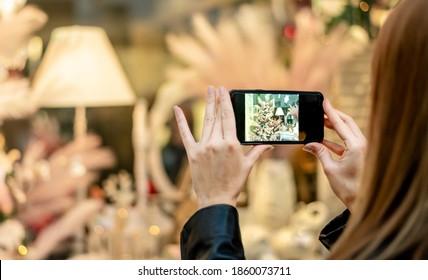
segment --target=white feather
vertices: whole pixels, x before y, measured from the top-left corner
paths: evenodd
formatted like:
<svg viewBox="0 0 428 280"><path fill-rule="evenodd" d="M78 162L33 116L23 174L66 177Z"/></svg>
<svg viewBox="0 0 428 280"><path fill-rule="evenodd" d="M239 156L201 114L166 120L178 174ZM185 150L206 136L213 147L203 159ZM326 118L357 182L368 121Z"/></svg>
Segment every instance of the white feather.
<svg viewBox="0 0 428 280"><path fill-rule="evenodd" d="M102 201L92 199L84 201L76 205L74 208L69 211L57 221L47 227L38 235L36 240L28 247L28 252L27 259L42 259L49 255L52 250L59 246L60 242L66 238L71 236L86 223L91 219L93 215L99 212L103 205Z"/></svg>

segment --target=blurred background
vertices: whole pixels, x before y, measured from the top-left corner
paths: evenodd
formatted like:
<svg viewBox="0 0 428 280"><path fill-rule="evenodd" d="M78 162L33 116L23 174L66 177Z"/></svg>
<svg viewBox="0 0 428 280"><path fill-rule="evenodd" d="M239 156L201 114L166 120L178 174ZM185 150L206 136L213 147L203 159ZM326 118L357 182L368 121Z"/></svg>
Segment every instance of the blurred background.
<svg viewBox="0 0 428 280"><path fill-rule="evenodd" d="M200 133L206 88L210 85L232 88L301 90L320 91L337 107L355 119L364 132L370 108L369 88L371 51L378 32L397 0L156 0L0 0L0 111L2 153L0 163L0 259L179 259L178 235L183 225L196 209L185 153L172 114L174 104L182 107L196 136ZM328 220L343 210L343 206L332 194L316 160L302 151L300 145L278 147L255 166L240 197L239 204L243 238L248 259L321 259L327 252L318 243L318 232ZM326 131L326 138L336 139Z"/></svg>

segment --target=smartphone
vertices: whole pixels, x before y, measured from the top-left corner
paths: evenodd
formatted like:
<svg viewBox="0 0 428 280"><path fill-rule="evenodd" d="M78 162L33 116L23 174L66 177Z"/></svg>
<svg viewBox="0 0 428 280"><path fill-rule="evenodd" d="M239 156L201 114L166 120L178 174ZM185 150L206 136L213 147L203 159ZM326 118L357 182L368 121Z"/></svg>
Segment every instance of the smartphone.
<svg viewBox="0 0 428 280"><path fill-rule="evenodd" d="M240 142L245 145L264 144L303 144L311 142L321 142L324 137L324 113L322 103L324 98L321 92L276 90L251 90L233 89L230 93L236 121L237 135Z"/></svg>

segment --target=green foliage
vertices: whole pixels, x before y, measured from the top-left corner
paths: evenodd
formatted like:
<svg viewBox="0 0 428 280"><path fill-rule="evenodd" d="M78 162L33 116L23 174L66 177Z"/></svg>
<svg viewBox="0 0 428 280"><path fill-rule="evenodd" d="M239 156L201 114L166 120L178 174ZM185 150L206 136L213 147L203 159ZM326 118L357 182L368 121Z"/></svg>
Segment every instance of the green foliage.
<svg viewBox="0 0 428 280"><path fill-rule="evenodd" d="M372 32L371 28L372 28L370 20L370 16L371 6L372 8L376 0L368 0L362 1L369 5L369 10L365 11L358 5L354 6L351 2L353 1L348 0L345 8L341 14L337 16L331 18L326 24L326 34L328 34L333 28L339 24L344 23L348 25L358 25L362 27L366 30L370 37L372 37Z"/></svg>

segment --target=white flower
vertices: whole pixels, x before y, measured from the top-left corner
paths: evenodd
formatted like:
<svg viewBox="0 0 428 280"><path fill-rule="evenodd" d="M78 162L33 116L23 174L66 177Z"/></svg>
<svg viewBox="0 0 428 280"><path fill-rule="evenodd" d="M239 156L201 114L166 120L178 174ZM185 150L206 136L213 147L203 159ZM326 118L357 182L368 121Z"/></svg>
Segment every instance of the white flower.
<svg viewBox="0 0 428 280"><path fill-rule="evenodd" d="M327 17L335 17L343 13L347 4L348 4L348 1L344 0L313 0L312 2L314 10L321 15Z"/></svg>
<svg viewBox="0 0 428 280"><path fill-rule="evenodd" d="M356 25L352 25L349 29L349 35L350 35L352 39L354 39L356 43L358 43L362 45L367 45L369 40L369 39L368 35L365 29L360 26Z"/></svg>
<svg viewBox="0 0 428 280"><path fill-rule="evenodd" d="M18 221L14 219L10 219L0 224L0 256L9 258L14 258L14 253L18 247L23 241L25 237L25 230L23 225Z"/></svg>

